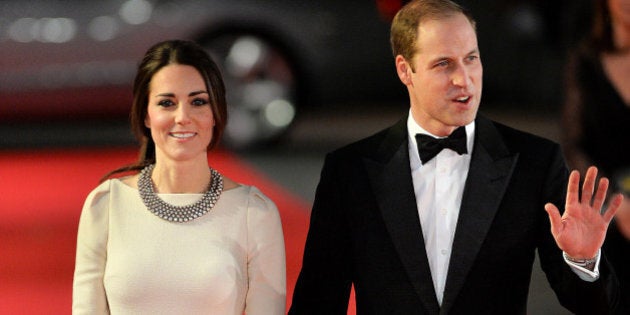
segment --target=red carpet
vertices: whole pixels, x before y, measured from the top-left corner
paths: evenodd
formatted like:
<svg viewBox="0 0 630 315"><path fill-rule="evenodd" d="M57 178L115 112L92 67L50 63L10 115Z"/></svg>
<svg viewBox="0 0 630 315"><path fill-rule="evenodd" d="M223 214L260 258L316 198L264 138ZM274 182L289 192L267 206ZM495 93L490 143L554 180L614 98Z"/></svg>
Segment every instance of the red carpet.
<svg viewBox="0 0 630 315"><path fill-rule="evenodd" d="M83 202L89 191L93 189L102 175L117 167L134 161L136 157L136 148L49 150L12 152L0 152L0 215L0 314L70 314L77 224ZM308 224L308 212L310 205L276 184L229 152L219 151L210 155L211 164L225 175L239 182L256 186L274 201L279 208L283 224L287 255L287 304L288 306L299 271Z"/></svg>

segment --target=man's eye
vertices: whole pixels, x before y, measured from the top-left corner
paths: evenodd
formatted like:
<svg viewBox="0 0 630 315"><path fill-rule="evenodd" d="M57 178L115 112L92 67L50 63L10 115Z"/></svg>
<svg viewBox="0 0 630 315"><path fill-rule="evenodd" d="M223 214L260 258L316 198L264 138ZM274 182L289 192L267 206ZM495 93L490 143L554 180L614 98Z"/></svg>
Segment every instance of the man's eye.
<svg viewBox="0 0 630 315"><path fill-rule="evenodd" d="M438 62L436 65L436 67L447 67L449 64L449 62L445 60L445 61Z"/></svg>

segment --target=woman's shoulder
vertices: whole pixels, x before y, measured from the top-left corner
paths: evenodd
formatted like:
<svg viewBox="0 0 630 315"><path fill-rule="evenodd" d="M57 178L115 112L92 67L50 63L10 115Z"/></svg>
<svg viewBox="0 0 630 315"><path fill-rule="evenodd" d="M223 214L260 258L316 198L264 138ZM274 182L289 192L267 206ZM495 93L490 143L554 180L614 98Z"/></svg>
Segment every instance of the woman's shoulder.
<svg viewBox="0 0 630 315"><path fill-rule="evenodd" d="M260 190L255 186L245 186L249 188L249 194L250 202L258 203L262 203L266 206L271 206L275 207L275 203L267 196Z"/></svg>
<svg viewBox="0 0 630 315"><path fill-rule="evenodd" d="M258 235L270 235L282 230L280 214L279 210L274 202L258 188L255 186L245 185L241 185L238 189L246 198L245 214L247 218L249 232ZM278 237L282 237L281 232Z"/></svg>
<svg viewBox="0 0 630 315"><path fill-rule="evenodd" d="M118 184L122 184L128 187L132 188L137 189L137 186L139 174L134 174L136 175L130 175L122 177L110 179L115 183Z"/></svg>
<svg viewBox="0 0 630 315"><path fill-rule="evenodd" d="M111 195L112 191L117 190L121 187L125 187L128 189L133 189L133 183L132 176L125 176L127 177L115 178L111 178L106 180L102 182L91 191L88 195L86 199L86 205L90 203L97 203Z"/></svg>
<svg viewBox="0 0 630 315"><path fill-rule="evenodd" d="M91 191L88 195L86 199L86 203L92 200L96 200L101 199L105 196L109 195L111 188L111 186L113 179L109 179L102 182Z"/></svg>
<svg viewBox="0 0 630 315"><path fill-rule="evenodd" d="M82 217L81 221L97 222L101 222L107 215L107 211L109 207L110 193L113 180L109 179L102 182L91 191L86 198L83 205L82 213L81 217Z"/></svg>
<svg viewBox="0 0 630 315"><path fill-rule="evenodd" d="M222 176L224 191L227 191L238 188L243 185L227 177L223 176Z"/></svg>
<svg viewBox="0 0 630 315"><path fill-rule="evenodd" d="M277 212L277 208L274 202L258 188L256 186L243 184L238 184L228 189L226 188L223 193L228 194L234 198L245 204L249 212L254 211L261 211L266 212L268 211Z"/></svg>

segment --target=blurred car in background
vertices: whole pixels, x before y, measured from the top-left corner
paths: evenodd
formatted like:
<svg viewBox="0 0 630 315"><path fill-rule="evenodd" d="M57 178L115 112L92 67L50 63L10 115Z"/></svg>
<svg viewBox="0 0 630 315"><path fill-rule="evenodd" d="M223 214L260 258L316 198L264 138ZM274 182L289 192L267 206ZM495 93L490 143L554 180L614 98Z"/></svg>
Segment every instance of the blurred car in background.
<svg viewBox="0 0 630 315"><path fill-rule="evenodd" d="M381 18L374 2L366 1L292 1L266 0L194 1L113 0L97 1L69 0L0 1L0 110L0 121L50 121L126 117L131 103L131 86L139 60L150 46L164 39L191 39L206 47L222 69L226 83L230 119L225 141L234 146L241 147L280 136L291 124L299 107L365 100L372 102L395 98L403 93L397 83L389 52L387 21Z"/></svg>
<svg viewBox="0 0 630 315"><path fill-rule="evenodd" d="M6 0L0 3L0 123L63 121L98 119L126 119L131 103L131 86L137 63L147 49L158 41L177 38L194 40L208 49L222 69L227 87L229 122L225 142L234 147L245 147L277 138L285 132L302 108L346 104L361 104L367 106L386 106L393 103L407 104L406 92L398 80L389 47L389 20L404 0L317 0L229 0L108 0L96 1L74 0ZM563 46L553 39L562 9L547 17L546 11L558 9L542 1L494 1L464 1L478 19L479 38L484 64L484 103L535 104L552 104L558 100Z"/></svg>

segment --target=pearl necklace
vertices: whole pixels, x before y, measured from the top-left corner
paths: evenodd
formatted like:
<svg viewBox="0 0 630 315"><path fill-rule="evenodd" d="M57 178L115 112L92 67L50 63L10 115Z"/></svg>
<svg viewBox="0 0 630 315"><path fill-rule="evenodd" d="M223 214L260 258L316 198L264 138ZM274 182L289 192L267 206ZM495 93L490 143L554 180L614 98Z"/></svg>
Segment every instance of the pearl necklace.
<svg viewBox="0 0 630 315"><path fill-rule="evenodd" d="M149 164L141 171L138 183L138 189L143 202L150 212L165 220L172 222L185 222L193 220L207 213L217 202L223 189L223 179L220 173L210 167L211 175L211 179L207 190L199 201L189 205L181 206L174 206L162 200L154 191L154 184L150 176L156 164Z"/></svg>

